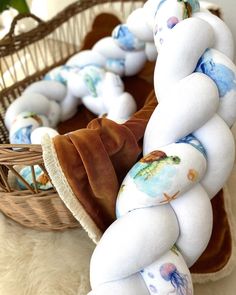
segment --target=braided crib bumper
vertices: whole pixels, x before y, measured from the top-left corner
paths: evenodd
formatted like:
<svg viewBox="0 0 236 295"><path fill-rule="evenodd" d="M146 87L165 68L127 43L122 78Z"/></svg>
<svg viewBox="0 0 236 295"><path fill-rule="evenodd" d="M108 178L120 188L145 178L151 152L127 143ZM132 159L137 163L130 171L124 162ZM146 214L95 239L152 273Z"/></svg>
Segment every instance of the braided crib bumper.
<svg viewBox="0 0 236 295"><path fill-rule="evenodd" d="M137 104L133 95L126 91L124 83L121 77L129 77L138 75L144 67L147 62L155 61L157 54L152 35L151 29L149 29L143 34L137 36L131 32L126 24L119 24L114 28L110 36L103 37L95 43L91 49L82 50L71 56L65 64L56 67L47 72L41 80L28 85L17 99L10 104L6 111L4 118L4 122L6 127L9 131L10 144L40 144L44 134L48 134L53 137L58 134L54 128L61 122L67 121L76 115L79 106L83 105L96 116L101 117L105 117L119 123L123 123L129 119L137 110Z"/></svg>
<svg viewBox="0 0 236 295"><path fill-rule="evenodd" d="M154 79L155 90L159 103L152 115L146 129L144 139L143 158L133 166L124 179L117 197L116 208L117 219L105 232L93 253L90 269L92 291L88 294L95 295L118 294L127 295L166 294L189 295L194 293L189 269L205 250L212 232L212 209L210 201L223 186L231 173L235 157L235 146L233 136L230 129L236 120L236 68L232 61L233 55L233 44L231 32L220 19L201 9L198 0L162 0L157 1L149 0L127 20L129 24L138 14L141 25L153 29L154 39L158 54Z"/></svg>

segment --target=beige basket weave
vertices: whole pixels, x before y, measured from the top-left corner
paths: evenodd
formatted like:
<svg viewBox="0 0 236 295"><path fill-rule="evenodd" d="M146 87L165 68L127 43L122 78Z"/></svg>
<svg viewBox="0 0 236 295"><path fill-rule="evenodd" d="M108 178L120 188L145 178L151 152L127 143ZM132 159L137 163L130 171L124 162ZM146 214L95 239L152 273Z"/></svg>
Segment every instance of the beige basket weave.
<svg viewBox="0 0 236 295"><path fill-rule="evenodd" d="M121 21L124 21L130 12L136 8L141 6L144 1L128 0L117 1L91 0L81 0L69 6L50 21L44 22L32 15L19 15L13 22L10 33L0 42L0 155L0 210L7 216L24 226L42 230L61 230L78 227L79 223L75 219L66 207L59 197L55 189L44 191L38 189L35 179L34 165L39 165L43 170L48 178L43 162L41 145L12 145L8 144L8 132L4 124L4 118L5 112L10 103L16 99L21 93L25 87L35 81L40 79L52 68L65 63L69 57L79 51L82 46L84 38L89 31L96 16L103 12L109 12L118 16ZM17 36L14 35L15 26L20 18L24 17L32 17L39 23L34 29L26 33L23 33ZM22 179L18 172L22 165L31 167L33 182L33 186L31 186ZM18 190L10 179L16 177L25 183L27 190Z"/></svg>

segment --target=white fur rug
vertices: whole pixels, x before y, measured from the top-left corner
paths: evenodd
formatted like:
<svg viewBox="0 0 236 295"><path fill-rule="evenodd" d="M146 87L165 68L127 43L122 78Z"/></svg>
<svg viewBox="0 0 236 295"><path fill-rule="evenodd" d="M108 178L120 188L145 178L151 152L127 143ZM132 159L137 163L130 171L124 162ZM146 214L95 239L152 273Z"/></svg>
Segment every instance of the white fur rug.
<svg viewBox="0 0 236 295"><path fill-rule="evenodd" d="M89 262L94 246L94 245L88 238L86 233L80 229L66 231L62 233L46 232L40 232L24 228L11 221L0 214L0 295L86 295L89 290L89 281L88 277L89 269ZM236 283L236 270L229 276L219 281L199 285L195 285L195 295L235 295ZM234 178L231 176L231 184L235 184L236 174L236 168L234 171ZM236 208L236 202L234 199L234 208Z"/></svg>
<svg viewBox="0 0 236 295"><path fill-rule="evenodd" d="M1 213L0 218L0 295L85 295L89 290L88 276L89 268L89 261L94 245L88 238L86 233L80 229L66 231L62 233L54 233L42 232L26 229L7 219Z"/></svg>
<svg viewBox="0 0 236 295"><path fill-rule="evenodd" d="M89 262L94 246L82 229L69 230L62 233L48 232L40 232L24 228L11 221L0 214L0 295L86 295L90 289L89 284ZM218 281L204 284L196 284L194 287L195 291L194 295L235 295L236 285L236 269L231 275ZM229 187L234 188L230 191L236 195L236 166L229 182ZM236 198L233 202L233 210L236 215Z"/></svg>

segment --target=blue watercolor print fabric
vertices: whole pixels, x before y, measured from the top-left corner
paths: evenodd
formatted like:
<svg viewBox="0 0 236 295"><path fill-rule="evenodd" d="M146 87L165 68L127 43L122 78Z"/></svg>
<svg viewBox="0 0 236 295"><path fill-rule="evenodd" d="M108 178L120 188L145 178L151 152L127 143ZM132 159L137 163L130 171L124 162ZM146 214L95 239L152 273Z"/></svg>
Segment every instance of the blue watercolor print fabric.
<svg viewBox="0 0 236 295"><path fill-rule="evenodd" d="M192 290L189 286L188 276L185 274L180 273L177 268L173 263L164 263L160 268L160 273L162 278L166 281L170 282L174 289L176 295L192 295Z"/></svg>
<svg viewBox="0 0 236 295"><path fill-rule="evenodd" d="M190 134L185 137L177 141L176 143L184 143L189 144L195 148L203 154L206 159L207 156L206 151L202 144L194 135Z"/></svg>
<svg viewBox="0 0 236 295"><path fill-rule="evenodd" d="M236 79L235 74L231 69L224 65L220 63L216 63L213 59L212 55L211 50L208 49L202 56L199 61L198 63L195 71L198 72L203 73L210 77L216 84L219 91L220 98L224 97L226 94L232 90L236 91Z"/></svg>
<svg viewBox="0 0 236 295"><path fill-rule="evenodd" d="M15 133L13 133L10 140L12 144L31 144L31 140L30 138L32 131L33 126L31 125L18 129Z"/></svg>
<svg viewBox="0 0 236 295"><path fill-rule="evenodd" d="M98 97L97 88L98 84L103 80L104 76L104 71L100 68L93 66L87 66L89 67L85 67L80 73L82 75L83 79L84 82L91 96L92 95L94 97Z"/></svg>
<svg viewBox="0 0 236 295"><path fill-rule="evenodd" d="M161 195L171 187L173 179L177 175L177 170L176 166L181 162L180 158L176 156L167 156L164 152L158 151L154 151L158 154L150 154L145 157L138 162L133 167L129 172L130 177L131 177L139 190L146 194L150 197L153 198L157 197Z"/></svg>
<svg viewBox="0 0 236 295"><path fill-rule="evenodd" d="M116 41L119 45L120 47L126 51L131 51L144 49L145 45L146 44L142 41L138 39L130 32L129 28L125 25L119 25L119 26L115 28L112 34L112 36Z"/></svg>

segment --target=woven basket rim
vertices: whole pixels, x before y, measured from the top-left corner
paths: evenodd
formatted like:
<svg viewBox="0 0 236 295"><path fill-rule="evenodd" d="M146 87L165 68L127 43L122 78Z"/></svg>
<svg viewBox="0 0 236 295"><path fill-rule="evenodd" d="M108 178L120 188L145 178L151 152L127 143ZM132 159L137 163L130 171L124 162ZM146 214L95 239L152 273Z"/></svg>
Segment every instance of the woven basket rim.
<svg viewBox="0 0 236 295"><path fill-rule="evenodd" d="M1 197L2 198L6 197L12 199L18 198L19 200L21 199L40 198L41 200L44 199L58 197L57 193L54 188L46 191L41 191L38 193L32 194L30 190L23 190L21 191L16 189L9 192L5 192L1 191L0 193Z"/></svg>
<svg viewBox="0 0 236 295"><path fill-rule="evenodd" d="M25 165L30 166L39 164L43 166L42 150L41 145L26 145L0 144L0 171L3 177L0 181L0 210L7 216L24 226L42 230L64 230L69 228L80 227L79 222L74 218L72 214L60 198L55 188L45 191L36 189L35 193L28 189L22 191L12 187L8 183L9 172L16 165ZM19 35L9 35L0 41L0 59L11 57L14 54L27 47L45 40L54 31L59 29L73 17L88 9L98 5L107 3L111 5L118 3L123 7L123 3L130 3L132 8L134 3L142 4L145 0L81 0L73 3L68 6L49 20L40 22L36 27L26 32ZM16 80L16 83L8 85L2 84L5 86L0 92L1 111L5 109L13 96L15 100L17 94L22 92L25 87L34 81L41 79L43 75L53 68L66 62L74 52L68 51L67 56L61 55L59 60L53 64L47 65L33 73L23 77L21 80ZM44 223L45 218L48 214L48 211L54 210L55 215L60 215L58 220L51 222L47 217ZM16 153L21 153L15 149L21 147L27 149L20 155L14 155L14 148ZM39 222L40 213L43 209L44 203L47 208L42 217L42 223ZM1 113L0 120L4 127L4 114ZM7 137L7 130L3 131L3 142ZM32 212L38 214L33 221ZM27 207L32 207L28 215ZM76 48L82 48L80 43Z"/></svg>
<svg viewBox="0 0 236 295"><path fill-rule="evenodd" d="M80 0L82 1L77 1L69 5L63 10L58 13L48 21L43 21L34 28L26 32L24 32L19 35L5 36L6 38L0 39L0 57L3 57L15 52L16 48L20 49L29 44L49 35L50 33L60 25L68 21L69 18L92 7L102 4L108 3L108 0ZM112 3L119 2L117 3L126 2L144 2L144 0L112 0ZM27 17L33 15L30 13L24 15Z"/></svg>

